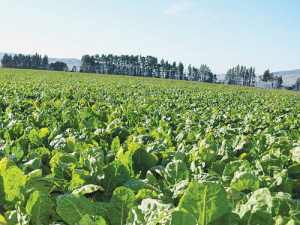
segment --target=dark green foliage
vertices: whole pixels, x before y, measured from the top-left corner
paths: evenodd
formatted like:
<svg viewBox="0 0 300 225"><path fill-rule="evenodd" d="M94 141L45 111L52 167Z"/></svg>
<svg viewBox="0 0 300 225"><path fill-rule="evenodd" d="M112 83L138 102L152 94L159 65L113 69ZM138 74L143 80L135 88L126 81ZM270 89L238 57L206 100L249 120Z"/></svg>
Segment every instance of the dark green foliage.
<svg viewBox="0 0 300 225"><path fill-rule="evenodd" d="M297 92L259 90L252 88L191 82L93 74L64 73L48 71L0 69L0 224L108 224L112 225L127 224L160 224L164 225L195 224L215 225L220 224L299 224L300 174L300 144L299 140L300 120L300 96ZM202 74L208 76L210 69L202 65Z"/></svg>

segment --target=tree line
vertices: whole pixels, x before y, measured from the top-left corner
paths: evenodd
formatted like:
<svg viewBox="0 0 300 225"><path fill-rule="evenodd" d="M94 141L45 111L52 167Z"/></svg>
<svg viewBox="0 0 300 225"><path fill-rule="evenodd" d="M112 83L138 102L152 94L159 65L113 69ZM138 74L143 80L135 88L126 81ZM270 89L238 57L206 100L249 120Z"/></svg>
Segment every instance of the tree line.
<svg viewBox="0 0 300 225"><path fill-rule="evenodd" d="M256 84L256 79L255 68L251 67L250 68L246 68L246 66L241 66L239 65L230 69L229 69L225 75L225 82L228 84L232 85L251 86L255 86Z"/></svg>
<svg viewBox="0 0 300 225"><path fill-rule="evenodd" d="M120 56L111 54L107 55L102 54L100 57L97 53L96 55L86 55L82 56L81 61L82 64L80 68L80 72L124 75L160 78L185 80L205 82L217 82L216 74L213 74L211 70L207 65L203 64L198 68L193 66L189 65L187 70L184 69L184 64L180 61L179 63L175 62L171 63L163 59L160 61L155 57L151 56L125 55Z"/></svg>
<svg viewBox="0 0 300 225"><path fill-rule="evenodd" d="M275 88L277 89L282 87L283 81L282 76L276 76L272 73L271 73L269 69L265 71L263 75L259 77L261 82L269 83L272 89Z"/></svg>
<svg viewBox="0 0 300 225"><path fill-rule="evenodd" d="M211 69L205 64L200 65L200 67L191 66L190 63L186 70L181 60L179 63L175 62L171 63L163 59L159 61L156 57L151 56L131 55L122 55L120 56L111 54L105 55L95 54L97 55L82 55L81 62L80 72L91 73L95 73L136 76L184 80L215 83L217 80L216 74L212 73ZM1 63L3 68L35 69L63 71L70 71L66 63L58 61L49 64L48 56L46 55L43 57L37 53L34 55L29 55L17 54L13 56L6 54L2 57ZM250 86L256 86L258 80L256 79L255 68L237 65L236 67L229 69L225 75L225 79L222 83L233 85ZM270 85L270 88L281 88L283 81L282 76L276 76L268 70L266 70L263 75L259 77L259 82ZM300 80L298 80L294 86L299 90ZM77 72L75 65L70 72Z"/></svg>
<svg viewBox="0 0 300 225"><path fill-rule="evenodd" d="M36 53L35 55L29 55L17 54L13 56L6 54L5 53L1 61L1 64L3 68L9 68L28 69L48 70L64 71L68 71L68 67L66 63L58 61L49 64L49 60L47 54L43 57L40 55Z"/></svg>

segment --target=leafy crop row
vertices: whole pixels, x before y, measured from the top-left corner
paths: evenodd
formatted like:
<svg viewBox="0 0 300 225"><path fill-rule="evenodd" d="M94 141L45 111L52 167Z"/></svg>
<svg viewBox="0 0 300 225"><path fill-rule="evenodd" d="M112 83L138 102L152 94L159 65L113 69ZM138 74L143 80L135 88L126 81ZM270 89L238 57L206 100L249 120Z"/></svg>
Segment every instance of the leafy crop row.
<svg viewBox="0 0 300 225"><path fill-rule="evenodd" d="M72 74L22 70L2 70L0 72L0 224L133 224L191 225L198 224L300 224L300 95L287 92L264 90L198 83L116 76Z"/></svg>

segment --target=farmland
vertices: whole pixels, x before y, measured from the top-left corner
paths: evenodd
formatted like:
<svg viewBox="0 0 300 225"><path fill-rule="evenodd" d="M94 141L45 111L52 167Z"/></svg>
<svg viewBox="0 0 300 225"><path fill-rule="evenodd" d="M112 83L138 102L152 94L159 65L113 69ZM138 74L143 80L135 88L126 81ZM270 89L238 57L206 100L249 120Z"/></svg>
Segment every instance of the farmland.
<svg viewBox="0 0 300 225"><path fill-rule="evenodd" d="M129 224L211 225L224 224L300 224L300 95L296 92L263 90L255 88L137 77L25 70L0 69L0 108L1 112L0 133L0 224Z"/></svg>

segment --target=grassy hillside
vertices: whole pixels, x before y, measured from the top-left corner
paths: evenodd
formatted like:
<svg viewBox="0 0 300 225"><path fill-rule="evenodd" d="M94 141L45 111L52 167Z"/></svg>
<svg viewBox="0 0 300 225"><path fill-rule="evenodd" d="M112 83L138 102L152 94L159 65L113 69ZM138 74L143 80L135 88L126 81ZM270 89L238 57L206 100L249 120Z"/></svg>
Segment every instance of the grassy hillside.
<svg viewBox="0 0 300 225"><path fill-rule="evenodd" d="M300 93L278 90L274 91L252 88L171 80L122 76L26 70L0 69L0 109L1 113L0 148L0 221L5 224L23 224L24 220L35 224L87 224L92 223L117 225L122 224L192 224L277 224L281 221L299 224L300 178L299 168L300 136Z"/></svg>

